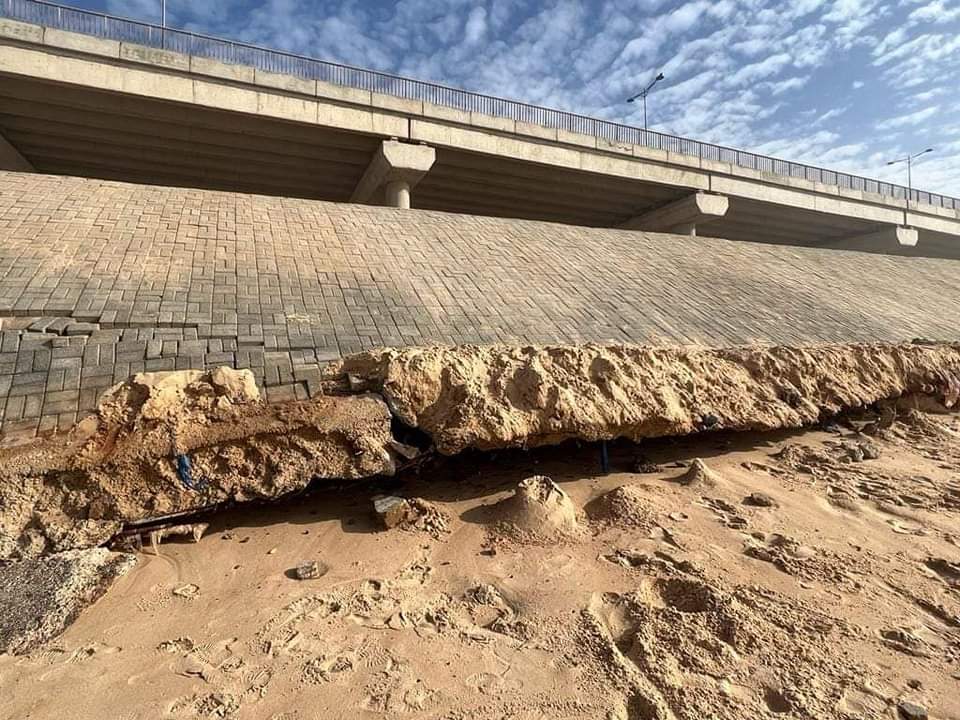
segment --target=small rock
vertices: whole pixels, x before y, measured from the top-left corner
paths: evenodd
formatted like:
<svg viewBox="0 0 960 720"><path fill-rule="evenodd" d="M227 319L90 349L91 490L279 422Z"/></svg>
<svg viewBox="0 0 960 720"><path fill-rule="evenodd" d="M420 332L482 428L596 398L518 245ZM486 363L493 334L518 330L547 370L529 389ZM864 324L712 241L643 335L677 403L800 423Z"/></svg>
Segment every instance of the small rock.
<svg viewBox="0 0 960 720"><path fill-rule="evenodd" d="M762 492L754 492L746 497L743 502L744 504L759 507L770 507L774 508L779 507L779 503L774 498L767 494Z"/></svg>
<svg viewBox="0 0 960 720"><path fill-rule="evenodd" d="M315 579L323 576L329 570L326 566L317 561L305 561L298 564L293 571L294 576L299 580L306 580Z"/></svg>
<svg viewBox="0 0 960 720"><path fill-rule="evenodd" d="M843 450L844 455L842 459L848 462L856 463L864 460L863 452L859 445L852 443L844 443Z"/></svg>
<svg viewBox="0 0 960 720"><path fill-rule="evenodd" d="M633 470L635 473L646 474L661 472L661 468L657 464L652 462L644 456L640 455L635 460Z"/></svg>
<svg viewBox="0 0 960 720"><path fill-rule="evenodd" d="M173 589L172 594L178 597L188 599L192 599L199 595L200 589L196 584L186 584Z"/></svg>
<svg viewBox="0 0 960 720"><path fill-rule="evenodd" d="M908 701L901 701L898 706L899 716L905 720L928 720L928 712L924 707Z"/></svg>
<svg viewBox="0 0 960 720"><path fill-rule="evenodd" d="M842 445L843 455L841 459L847 462L855 463L880 458L880 453L879 449L875 444L868 441L863 441L859 442L847 442Z"/></svg>
<svg viewBox="0 0 960 720"><path fill-rule="evenodd" d="M421 451L416 447L391 439L388 444L392 450L402 457L408 460L412 460L418 457Z"/></svg>
<svg viewBox="0 0 960 720"><path fill-rule="evenodd" d="M720 420L717 416L708 413L701 416L700 421L700 426L707 429L716 427L720 424Z"/></svg>
<svg viewBox="0 0 960 720"><path fill-rule="evenodd" d="M277 548L272 548L266 553L269 555L271 555L276 554L277 550Z"/></svg>
<svg viewBox="0 0 960 720"><path fill-rule="evenodd" d="M410 519L412 512L409 502L404 498L396 496L388 496L378 495L373 498L374 511L382 523L384 527L390 529L398 526Z"/></svg>

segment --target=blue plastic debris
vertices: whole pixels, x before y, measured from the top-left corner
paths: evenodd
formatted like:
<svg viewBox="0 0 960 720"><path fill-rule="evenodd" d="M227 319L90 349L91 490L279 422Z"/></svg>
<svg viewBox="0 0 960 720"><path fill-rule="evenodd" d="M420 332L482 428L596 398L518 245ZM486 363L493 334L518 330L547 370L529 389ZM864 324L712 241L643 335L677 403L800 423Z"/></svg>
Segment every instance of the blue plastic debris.
<svg viewBox="0 0 960 720"><path fill-rule="evenodd" d="M192 465L189 456L185 454L179 454L177 457L177 470L178 476L182 484L188 489L200 491L204 490L207 484L206 480L202 478L195 482L192 475Z"/></svg>
<svg viewBox="0 0 960 720"><path fill-rule="evenodd" d="M179 454L177 457L177 473L182 484L189 489L195 489L194 486L192 476L192 468L189 456L185 454Z"/></svg>

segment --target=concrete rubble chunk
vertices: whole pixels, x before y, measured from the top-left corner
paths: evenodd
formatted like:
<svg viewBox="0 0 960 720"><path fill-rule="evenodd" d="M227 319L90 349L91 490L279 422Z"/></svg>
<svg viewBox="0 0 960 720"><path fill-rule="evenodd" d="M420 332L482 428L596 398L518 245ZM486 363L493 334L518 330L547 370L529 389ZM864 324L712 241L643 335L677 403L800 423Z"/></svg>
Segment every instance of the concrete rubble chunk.
<svg viewBox="0 0 960 720"><path fill-rule="evenodd" d="M396 496L387 496L380 495L372 497L374 512L383 526L388 529L396 527L404 523L412 516L413 512L412 508L409 502L404 498Z"/></svg>
<svg viewBox="0 0 960 720"><path fill-rule="evenodd" d="M625 438L637 441L647 438L690 434L708 429L765 431L809 426L838 413L906 395L932 396L954 406L960 384L960 345L866 344L752 347L725 349L584 344L547 346L475 346L384 349L349 356L342 361L341 372L368 379L370 388L378 389L399 420L430 435L441 454L453 455L469 448L484 450L557 444L569 439L593 441ZM707 429L702 419L708 415L714 420Z"/></svg>
<svg viewBox="0 0 960 720"><path fill-rule="evenodd" d="M19 654L27 653L60 635L84 610L104 594L116 578L128 571L137 562L134 555L123 553L114 553L102 548L77 550L49 555L45 557L0 565L0 653Z"/></svg>
<svg viewBox="0 0 960 720"><path fill-rule="evenodd" d="M329 569L326 565L318 561L305 561L300 563L294 568L293 573L296 579L301 580L305 580L316 579L323 576Z"/></svg>

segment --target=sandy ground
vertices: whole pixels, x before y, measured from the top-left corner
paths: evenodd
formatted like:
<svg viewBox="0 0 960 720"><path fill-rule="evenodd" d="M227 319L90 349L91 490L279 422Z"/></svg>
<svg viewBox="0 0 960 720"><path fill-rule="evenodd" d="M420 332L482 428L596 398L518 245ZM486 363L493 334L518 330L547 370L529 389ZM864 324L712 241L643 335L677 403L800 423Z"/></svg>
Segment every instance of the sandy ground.
<svg viewBox="0 0 960 720"><path fill-rule="evenodd" d="M601 475L596 444L448 458L423 468L421 475L323 490L273 505L218 514L200 543L170 541L124 576L59 639L26 657L0 656L0 718L379 718L896 718L915 704L935 718L960 718L960 417L917 415L873 438L855 434L850 427L790 434L710 434L673 441L611 444L611 473ZM520 481L535 474L551 477L575 506L572 526L553 524L550 513L524 527L511 527L510 497ZM371 512L371 495L386 491L425 499L448 517L447 528L380 530ZM317 579L297 580L290 571L304 560L316 560L329 570Z"/></svg>

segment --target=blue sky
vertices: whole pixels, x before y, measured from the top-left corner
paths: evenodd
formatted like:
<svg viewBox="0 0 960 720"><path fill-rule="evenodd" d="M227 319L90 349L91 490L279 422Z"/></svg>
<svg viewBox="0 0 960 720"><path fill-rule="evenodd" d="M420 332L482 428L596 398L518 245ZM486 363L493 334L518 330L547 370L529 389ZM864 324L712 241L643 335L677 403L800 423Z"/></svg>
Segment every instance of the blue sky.
<svg viewBox="0 0 960 720"><path fill-rule="evenodd" d="M915 166L914 186L960 197L960 0L791 0L693 0L685 3L659 0L523 1L404 0L396 3L343 0L167 0L170 25L361 66L374 68L642 126L641 106L624 102L659 70L667 76L649 98L650 127L663 131L905 183L905 167L886 167L885 161L932 145L936 150ZM72 4L145 20L158 21L160 0L86 0Z"/></svg>

